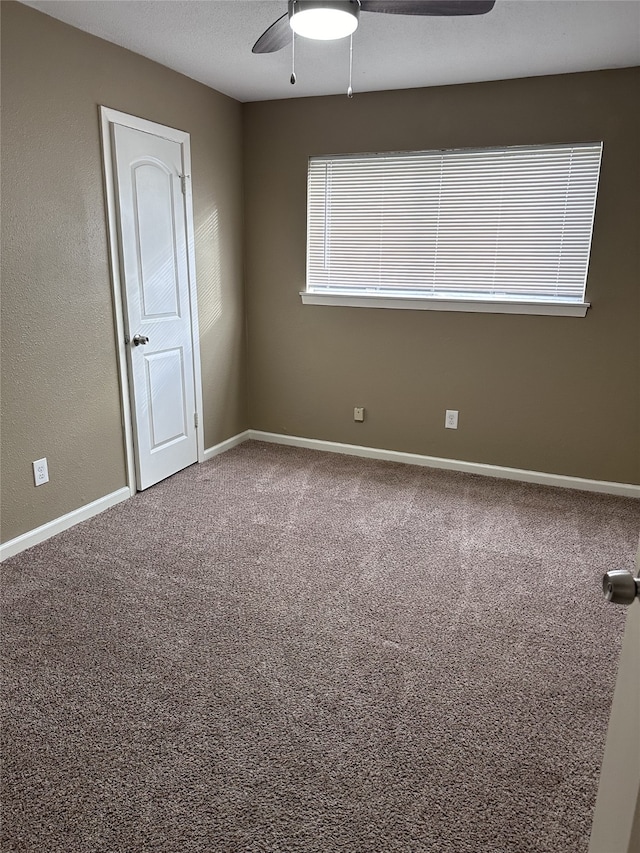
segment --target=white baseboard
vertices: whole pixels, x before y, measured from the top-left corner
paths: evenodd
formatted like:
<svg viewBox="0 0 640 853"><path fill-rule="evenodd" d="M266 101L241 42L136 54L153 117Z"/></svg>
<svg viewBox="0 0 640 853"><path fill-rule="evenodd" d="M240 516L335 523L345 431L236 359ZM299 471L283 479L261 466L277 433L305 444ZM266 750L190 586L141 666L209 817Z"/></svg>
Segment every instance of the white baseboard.
<svg viewBox="0 0 640 853"><path fill-rule="evenodd" d="M614 495L640 498L640 485L594 480L568 476L423 455L266 432L249 429L205 450L204 462L248 440L253 440L342 454L483 475L493 477ZM44 541L57 534L129 498L132 493L127 486L0 545L0 562Z"/></svg>
<svg viewBox="0 0 640 853"><path fill-rule="evenodd" d="M132 496L135 492L125 487L95 501L0 545L0 562L44 541L61 532L87 519ZM205 450L203 462L245 441L250 437L248 430Z"/></svg>
<svg viewBox="0 0 640 853"><path fill-rule="evenodd" d="M61 532L106 510L131 496L131 492L128 487L124 487L47 523L0 545L0 562L40 543Z"/></svg>
<svg viewBox="0 0 640 853"><path fill-rule="evenodd" d="M428 467L452 470L492 477L614 495L640 498L640 485L594 480L570 476L443 458L320 440L259 431L250 429L247 437L254 440L337 453Z"/></svg>
<svg viewBox="0 0 640 853"><path fill-rule="evenodd" d="M234 436L209 448L205 449L203 461L207 461L212 458L248 440L250 436L250 430L245 430L245 431Z"/></svg>

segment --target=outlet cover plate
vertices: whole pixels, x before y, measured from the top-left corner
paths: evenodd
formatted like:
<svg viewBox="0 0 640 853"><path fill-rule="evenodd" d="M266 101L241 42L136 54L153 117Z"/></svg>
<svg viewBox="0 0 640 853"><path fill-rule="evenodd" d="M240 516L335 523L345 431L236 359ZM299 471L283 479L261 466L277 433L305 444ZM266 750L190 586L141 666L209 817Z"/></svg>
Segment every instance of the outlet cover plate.
<svg viewBox="0 0 640 853"><path fill-rule="evenodd" d="M458 429L458 410L446 410L445 419L445 428L452 429Z"/></svg>
<svg viewBox="0 0 640 853"><path fill-rule="evenodd" d="M49 481L48 466L46 457L33 462L33 470L35 487L46 483Z"/></svg>

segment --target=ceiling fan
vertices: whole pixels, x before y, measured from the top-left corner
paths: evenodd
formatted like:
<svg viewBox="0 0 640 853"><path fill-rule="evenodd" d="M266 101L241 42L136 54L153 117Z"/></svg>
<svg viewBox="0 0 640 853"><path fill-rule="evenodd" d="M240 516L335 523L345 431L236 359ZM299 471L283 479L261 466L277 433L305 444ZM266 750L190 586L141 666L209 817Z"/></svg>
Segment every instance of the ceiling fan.
<svg viewBox="0 0 640 853"><path fill-rule="evenodd" d="M252 53L269 53L279 51L292 41L293 33L304 37L325 40L342 38L352 34L357 27L360 12L368 12L420 16L455 16L487 14L493 7L496 0L289 0L288 11L279 18L261 35L252 48Z"/></svg>

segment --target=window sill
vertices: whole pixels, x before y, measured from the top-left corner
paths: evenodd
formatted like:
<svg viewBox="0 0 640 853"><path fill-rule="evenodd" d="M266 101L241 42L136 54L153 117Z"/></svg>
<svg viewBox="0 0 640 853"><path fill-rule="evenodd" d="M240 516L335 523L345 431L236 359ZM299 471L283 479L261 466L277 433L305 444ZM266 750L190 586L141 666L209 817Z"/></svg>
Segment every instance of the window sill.
<svg viewBox="0 0 640 853"><path fill-rule="evenodd" d="M591 303L563 303L535 301L528 302L483 300L448 300L439 298L371 295L356 294L352 295L344 294L314 293L304 291L300 293L303 304L333 306L415 310L425 310L511 314L548 315L582 317L586 315Z"/></svg>

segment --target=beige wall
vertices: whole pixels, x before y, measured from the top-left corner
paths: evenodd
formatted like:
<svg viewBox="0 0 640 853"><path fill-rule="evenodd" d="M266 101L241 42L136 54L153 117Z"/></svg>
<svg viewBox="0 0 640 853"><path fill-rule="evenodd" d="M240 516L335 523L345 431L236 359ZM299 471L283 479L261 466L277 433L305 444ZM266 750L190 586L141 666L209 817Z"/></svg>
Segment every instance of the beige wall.
<svg viewBox="0 0 640 853"><path fill-rule="evenodd" d="M621 482L640 482L639 431L640 211L638 205L639 69L395 92L242 105L155 63L69 27L29 8L4 0L2 10L2 542L125 486L125 474L97 112L99 103L191 133L206 447L248 428ZM306 162L310 154L338 152L557 142L604 139L605 147L588 291L593 307L585 319L355 309L302 306L297 292L304 287ZM246 268L250 411L246 411L243 262ZM49 459L51 483L35 489L30 462L43 456ZM460 429L443 430L444 408L460 409ZM368 408L364 425L352 421L354 404Z"/></svg>
<svg viewBox="0 0 640 853"><path fill-rule="evenodd" d="M190 132L191 136L198 289L203 376L205 448L247 428L242 273L241 105L173 71L14 3L2 2L2 507L2 541L6 541L126 485L104 202L98 111L101 104ZM31 461L46 455L52 482L37 489L33 485Z"/></svg>
<svg viewBox="0 0 640 853"><path fill-rule="evenodd" d="M249 417L252 428L322 439L604 480L640 483L640 284L638 180L640 69L613 71L360 95L255 103L244 106L246 275L249 353ZM316 154L604 140L604 152L587 295L593 306L586 319L303 306L298 295L305 280L305 202L307 157ZM459 430L444 430L445 408L460 410ZM353 406L367 407L365 423L353 423Z"/></svg>

